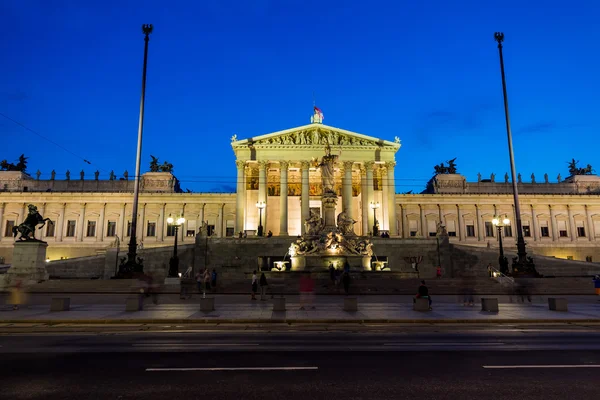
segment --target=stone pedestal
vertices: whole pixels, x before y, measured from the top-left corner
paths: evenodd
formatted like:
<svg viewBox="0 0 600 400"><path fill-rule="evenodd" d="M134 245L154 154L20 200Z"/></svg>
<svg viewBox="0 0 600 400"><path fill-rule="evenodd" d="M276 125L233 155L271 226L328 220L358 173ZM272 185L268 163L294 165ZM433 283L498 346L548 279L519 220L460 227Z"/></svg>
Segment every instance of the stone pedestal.
<svg viewBox="0 0 600 400"><path fill-rule="evenodd" d="M46 250L48 246L47 242L29 240L31 241L19 241L15 242L11 267L8 269L6 278L8 285L19 280L24 284L33 284L48 280L49 276L46 267Z"/></svg>
<svg viewBox="0 0 600 400"><path fill-rule="evenodd" d="M291 270L293 271L297 271L304 270L306 266L306 261L304 256L294 256L292 257L291 258Z"/></svg>
<svg viewBox="0 0 600 400"><path fill-rule="evenodd" d="M203 312L210 312L215 310L215 298L213 297L202 297L200 301L200 310Z"/></svg>
<svg viewBox="0 0 600 400"><path fill-rule="evenodd" d="M324 215L323 216L323 220L324 224L323 231L337 231L335 211L337 203L337 195L334 193L325 193L322 197L322 203Z"/></svg>
<svg viewBox="0 0 600 400"><path fill-rule="evenodd" d="M273 299L273 311L286 311L286 299L283 297L278 297Z"/></svg>

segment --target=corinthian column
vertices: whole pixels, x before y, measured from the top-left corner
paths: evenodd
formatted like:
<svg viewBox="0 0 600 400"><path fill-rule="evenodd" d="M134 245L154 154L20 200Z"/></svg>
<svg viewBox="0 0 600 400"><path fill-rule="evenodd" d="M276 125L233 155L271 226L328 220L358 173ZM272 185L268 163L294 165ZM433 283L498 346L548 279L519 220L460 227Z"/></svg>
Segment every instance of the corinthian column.
<svg viewBox="0 0 600 400"><path fill-rule="evenodd" d="M245 189L245 168L246 162L241 160L236 160L237 174L236 199L236 214L235 231L235 235L244 230L244 211Z"/></svg>
<svg viewBox="0 0 600 400"><path fill-rule="evenodd" d="M360 168L361 178L361 200L362 208L361 206L362 218L362 235L366 235L369 230L368 220L369 216L369 208L367 188L366 168L364 166Z"/></svg>
<svg viewBox="0 0 600 400"><path fill-rule="evenodd" d="M595 237L595 235L592 217L588 205L585 205L586 216L587 222L587 234L589 241L593 241ZM1 225L1 213L0 214L0 227ZM1 212L1 208L0 207L0 212Z"/></svg>
<svg viewBox="0 0 600 400"><path fill-rule="evenodd" d="M552 235L552 240L555 241L557 240L558 236L556 221L553 207L550 204L549 206L551 223Z"/></svg>
<svg viewBox="0 0 600 400"><path fill-rule="evenodd" d="M100 211L99 220L99 224L96 235L97 235L97 240L101 242L104 240L104 231L105 219L106 203L103 203Z"/></svg>
<svg viewBox="0 0 600 400"><path fill-rule="evenodd" d="M280 224L279 236L288 236L288 167L289 165L287 161L280 161Z"/></svg>
<svg viewBox="0 0 600 400"><path fill-rule="evenodd" d="M344 177L343 184L342 197L343 210L345 210L347 214L350 218L354 217L353 213L352 200L352 168L355 161L346 161L343 163L344 171Z"/></svg>
<svg viewBox="0 0 600 400"><path fill-rule="evenodd" d="M572 212L572 207L568 205L567 205L569 224L570 235L571 241L575 241L576 240L577 232L574 219Z"/></svg>
<svg viewBox="0 0 600 400"><path fill-rule="evenodd" d="M82 241L83 239L83 234L85 227L84 228L85 217L86 203L82 204L80 208L80 212L78 224L79 225L77 235L77 241Z"/></svg>
<svg viewBox="0 0 600 400"><path fill-rule="evenodd" d="M309 165L310 165L308 161L302 161L301 164L301 233L305 235L305 227L304 223L310 216L310 209L309 186Z"/></svg>
<svg viewBox="0 0 600 400"><path fill-rule="evenodd" d="M66 203L62 203L61 208L59 212L59 214L56 229L57 227L56 236L56 241L58 242L62 242L64 229L64 220L66 209Z"/></svg>
<svg viewBox="0 0 600 400"><path fill-rule="evenodd" d="M366 171L367 196L367 219L368 221L367 226L368 228L367 233L373 227L374 223L374 219L373 212L370 212L370 205L374 200L373 177L373 173L374 161L368 161L364 163Z"/></svg>
<svg viewBox="0 0 600 400"><path fill-rule="evenodd" d="M533 204L531 204L532 221L532 225L531 229L533 230L533 240L535 241L539 241L539 232L537 219L537 215Z"/></svg>
<svg viewBox="0 0 600 400"><path fill-rule="evenodd" d="M381 212L380 216L381 220L381 229L386 229L386 227L389 232L391 230L391 226L389 224L389 217L388 213L389 209L389 189L387 179L387 169L382 165L380 168L382 187L382 197Z"/></svg>
<svg viewBox="0 0 600 400"><path fill-rule="evenodd" d="M0 241L4 232L2 229L3 227L3 218L5 206L5 203L0 203Z"/></svg>
<svg viewBox="0 0 600 400"><path fill-rule="evenodd" d="M395 236L399 235L396 211L395 183L395 179L394 170L396 162L392 161L393 162L386 162L387 172L387 185L385 182L384 185L388 187L388 207L389 229L389 234Z"/></svg>
<svg viewBox="0 0 600 400"><path fill-rule="evenodd" d="M261 202L267 203L267 175L266 170L268 165L268 161L262 160L258 162L259 168L259 180L258 197L258 201ZM266 235L267 229L267 219L268 207L265 207L262 212L262 217L263 221L262 222L263 230Z"/></svg>

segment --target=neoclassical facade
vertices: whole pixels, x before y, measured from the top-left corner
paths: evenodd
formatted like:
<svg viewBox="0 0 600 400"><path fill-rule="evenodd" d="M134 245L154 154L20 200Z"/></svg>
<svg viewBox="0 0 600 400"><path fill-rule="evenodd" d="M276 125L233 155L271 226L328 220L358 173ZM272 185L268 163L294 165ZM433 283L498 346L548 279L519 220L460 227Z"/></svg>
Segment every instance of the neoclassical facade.
<svg viewBox="0 0 600 400"><path fill-rule="evenodd" d="M459 174L436 175L428 184L428 190L420 194L395 194L395 158L400 146L400 140L389 141L325 125L315 114L311 124L242 140L230 139L236 157L237 193L181 193L175 177L169 173L145 173L141 180L137 237L144 247L172 246L175 230L165 222L169 216L184 216L186 221L179 231L179 243L192 243L202 222L206 222L212 236L237 238L243 232L251 240L260 225L277 236L296 236L304 233L304 221L313 213L321 214L322 179L319 164L328 145L336 159L333 171L334 189L338 196L336 215L344 210L355 220L354 231L360 235L370 235L375 221L381 231L388 232L392 239L415 238L434 241L438 223L444 224L452 242L476 246L497 246L498 230L491 224L494 216L505 215L514 223L516 217L513 204L512 187L507 178L497 181L494 176L471 183ZM28 204L35 204L43 216L54 222L37 231L36 237L48 242L48 258L55 259L101 254L110 246L126 247L130 234L133 181L126 178L103 180L91 178L40 180L19 172L0 171L0 257L10 263L13 243L12 227L24 221ZM530 252L546 255L579 260L600 261L600 177L589 175L549 181L546 175L542 181L518 182L524 236ZM506 248L514 246L516 234L512 226L501 229ZM266 205L261 211L257 207L258 201Z"/></svg>

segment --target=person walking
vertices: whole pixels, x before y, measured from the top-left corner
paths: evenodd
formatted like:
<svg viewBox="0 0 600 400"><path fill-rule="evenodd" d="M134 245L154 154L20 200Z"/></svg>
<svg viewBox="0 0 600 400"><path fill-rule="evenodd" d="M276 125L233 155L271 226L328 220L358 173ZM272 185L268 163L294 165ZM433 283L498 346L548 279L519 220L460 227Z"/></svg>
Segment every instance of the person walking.
<svg viewBox="0 0 600 400"><path fill-rule="evenodd" d="M349 293L350 282L351 280L350 273L346 271L345 271L342 276L342 281L344 289L345 295L348 295Z"/></svg>
<svg viewBox="0 0 600 400"><path fill-rule="evenodd" d="M258 285L256 271L255 269L253 272L251 284L251 300L256 300L256 297L255 297L258 290Z"/></svg>
<svg viewBox="0 0 600 400"><path fill-rule="evenodd" d="M266 300L266 293L268 286L268 284L267 279L263 271L260 277L259 283L260 287L260 300L262 301Z"/></svg>
<svg viewBox="0 0 600 400"><path fill-rule="evenodd" d="M442 277L442 271L441 266L437 266L436 271L436 278L439 279Z"/></svg>
<svg viewBox="0 0 600 400"><path fill-rule="evenodd" d="M491 263L488 263L487 267L488 275L489 277L493 277L493 268Z"/></svg>
<svg viewBox="0 0 600 400"><path fill-rule="evenodd" d="M330 280L333 285L335 285L336 277L336 270L332 262L331 264L330 262L329 267Z"/></svg>
<svg viewBox="0 0 600 400"><path fill-rule="evenodd" d="M198 292L201 293L203 292L202 287L203 277L203 273L200 271L199 270L195 277L197 285Z"/></svg>
<svg viewBox="0 0 600 400"><path fill-rule="evenodd" d="M205 289L204 295L211 290L211 285L210 283L211 279L211 275L207 267L204 271L203 275L204 287L204 291Z"/></svg>
<svg viewBox="0 0 600 400"><path fill-rule="evenodd" d="M594 284L594 286L596 295L600 296L600 275L595 275L594 280L593 278Z"/></svg>

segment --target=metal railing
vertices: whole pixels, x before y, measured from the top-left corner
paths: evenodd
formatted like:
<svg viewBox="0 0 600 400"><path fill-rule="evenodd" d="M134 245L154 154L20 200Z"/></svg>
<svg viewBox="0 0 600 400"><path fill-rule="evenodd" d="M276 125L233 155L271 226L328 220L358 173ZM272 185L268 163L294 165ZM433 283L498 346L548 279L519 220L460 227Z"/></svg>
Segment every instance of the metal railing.
<svg viewBox="0 0 600 400"><path fill-rule="evenodd" d="M491 277L496 280L502 285L507 286L514 286L515 282L514 278L511 277L504 274L498 270L494 268L491 268L491 272L492 276Z"/></svg>

